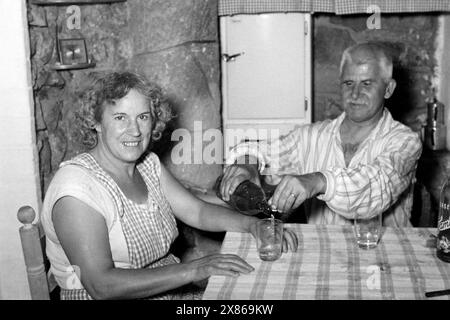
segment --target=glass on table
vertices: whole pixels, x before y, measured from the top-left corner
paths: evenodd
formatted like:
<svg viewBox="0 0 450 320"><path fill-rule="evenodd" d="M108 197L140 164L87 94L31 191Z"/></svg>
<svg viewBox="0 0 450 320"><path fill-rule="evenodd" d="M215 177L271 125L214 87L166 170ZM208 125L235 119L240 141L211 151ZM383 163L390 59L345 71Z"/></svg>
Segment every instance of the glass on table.
<svg viewBox="0 0 450 320"><path fill-rule="evenodd" d="M258 253L261 260L266 261L274 261L281 257L282 252L283 230L283 223L281 220L272 218L267 218L257 221L257 233L256 240Z"/></svg>
<svg viewBox="0 0 450 320"><path fill-rule="evenodd" d="M354 230L356 242L360 248L367 249L375 248L377 245L381 236L382 226L382 215L381 213L371 218L367 218L356 215L354 221Z"/></svg>

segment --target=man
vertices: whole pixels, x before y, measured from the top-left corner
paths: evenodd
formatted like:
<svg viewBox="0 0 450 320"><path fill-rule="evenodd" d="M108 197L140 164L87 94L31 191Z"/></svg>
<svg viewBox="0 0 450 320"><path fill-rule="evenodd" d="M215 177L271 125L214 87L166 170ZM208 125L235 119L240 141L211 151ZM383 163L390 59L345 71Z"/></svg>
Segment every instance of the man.
<svg viewBox="0 0 450 320"><path fill-rule="evenodd" d="M340 66L340 85L344 112L338 118L295 128L289 134L271 142L249 143L240 144L233 149L225 169L219 192L226 202L242 180L250 180L260 185L260 177L264 177L267 183L278 184L269 202L273 209L282 212L287 212L298 207L304 202L308 223L321 224L349 224L355 216L369 218L383 213L383 224L389 226L411 226L410 215L412 204L412 184L415 178L415 172L422 148L419 136L407 127L394 120L388 110L384 108L384 101L392 96L397 83L392 78L393 63L391 59L384 51L382 46L374 43L355 44L344 51Z"/></svg>

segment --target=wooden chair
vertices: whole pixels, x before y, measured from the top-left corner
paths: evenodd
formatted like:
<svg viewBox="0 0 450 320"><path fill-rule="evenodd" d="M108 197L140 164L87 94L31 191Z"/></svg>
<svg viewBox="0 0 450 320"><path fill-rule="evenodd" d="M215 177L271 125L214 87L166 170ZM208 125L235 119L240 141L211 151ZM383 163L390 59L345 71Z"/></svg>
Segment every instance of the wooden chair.
<svg viewBox="0 0 450 320"><path fill-rule="evenodd" d="M33 223L36 216L35 210L29 206L23 206L18 211L17 218L23 225L19 230L27 273L31 296L32 300L55 300L59 299L59 289L53 276L48 273L49 267L50 265L45 253L45 236L40 230L39 225Z"/></svg>

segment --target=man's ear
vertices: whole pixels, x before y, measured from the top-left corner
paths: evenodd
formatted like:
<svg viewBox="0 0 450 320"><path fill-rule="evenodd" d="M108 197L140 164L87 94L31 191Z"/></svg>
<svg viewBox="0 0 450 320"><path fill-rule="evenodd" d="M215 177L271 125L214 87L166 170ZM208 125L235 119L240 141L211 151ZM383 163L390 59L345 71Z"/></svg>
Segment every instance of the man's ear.
<svg viewBox="0 0 450 320"><path fill-rule="evenodd" d="M384 98L387 99L391 97L396 87L396 81L394 79L390 79L386 87L385 91Z"/></svg>

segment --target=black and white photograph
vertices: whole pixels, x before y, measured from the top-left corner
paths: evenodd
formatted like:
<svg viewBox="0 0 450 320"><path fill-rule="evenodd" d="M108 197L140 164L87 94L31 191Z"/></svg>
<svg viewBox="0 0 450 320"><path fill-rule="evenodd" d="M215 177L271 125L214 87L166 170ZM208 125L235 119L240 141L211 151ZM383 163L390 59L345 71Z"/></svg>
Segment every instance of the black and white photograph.
<svg viewBox="0 0 450 320"><path fill-rule="evenodd" d="M0 88L2 95L0 163L0 300L133 300L160 304L161 311L173 317L272 316L296 312L303 302L329 301L450 300L450 0L84 0L0 0L2 46Z"/></svg>

